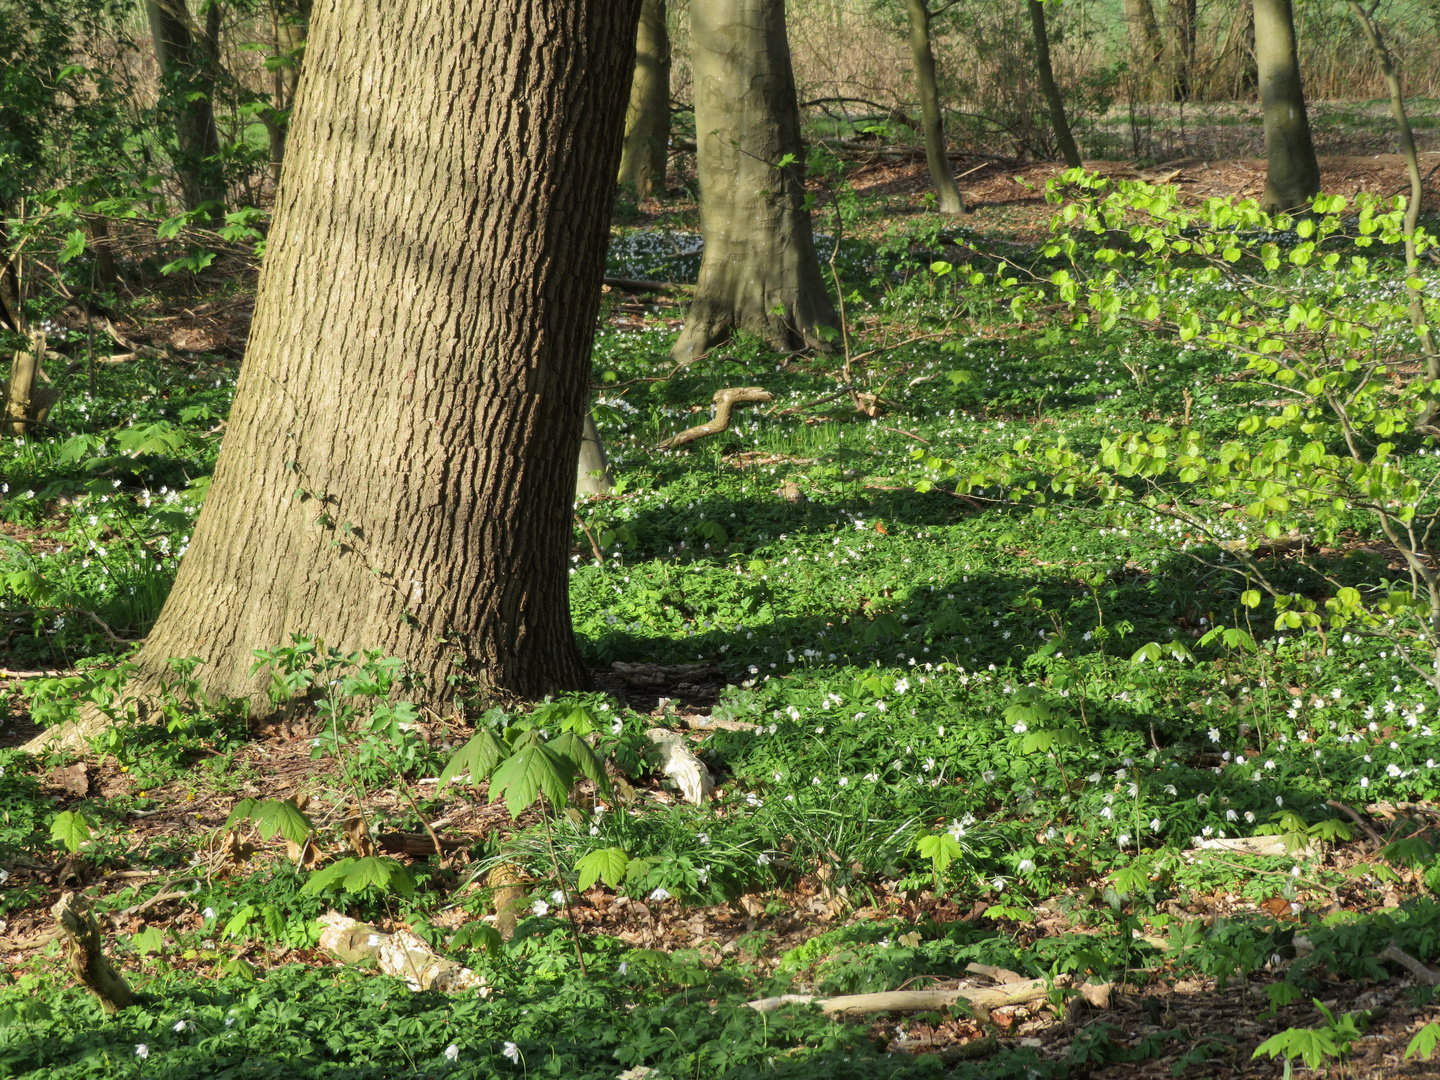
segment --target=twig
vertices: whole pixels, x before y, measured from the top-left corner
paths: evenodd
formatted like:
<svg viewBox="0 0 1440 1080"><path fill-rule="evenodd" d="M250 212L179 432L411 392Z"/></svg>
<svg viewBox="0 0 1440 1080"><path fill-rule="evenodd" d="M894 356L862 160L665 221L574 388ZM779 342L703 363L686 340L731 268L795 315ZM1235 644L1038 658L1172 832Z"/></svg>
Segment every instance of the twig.
<svg viewBox="0 0 1440 1080"><path fill-rule="evenodd" d="M589 527L577 513L574 516L575 521L585 534L591 545L597 563L603 563L604 557L596 539Z"/></svg>
<svg viewBox="0 0 1440 1080"><path fill-rule="evenodd" d="M1384 839L1352 808L1338 800L1331 799L1325 804L1331 807L1340 810L1349 816L1378 846L1383 847L1385 843Z"/></svg>
<svg viewBox="0 0 1440 1080"><path fill-rule="evenodd" d="M931 445L930 441L912 433L896 428L885 426L881 426L881 430L889 431L900 434L920 442L926 445Z"/></svg>
<svg viewBox="0 0 1440 1080"><path fill-rule="evenodd" d="M613 277L604 277L603 283L614 288L629 292L689 293L694 291L695 287L690 285Z"/></svg>

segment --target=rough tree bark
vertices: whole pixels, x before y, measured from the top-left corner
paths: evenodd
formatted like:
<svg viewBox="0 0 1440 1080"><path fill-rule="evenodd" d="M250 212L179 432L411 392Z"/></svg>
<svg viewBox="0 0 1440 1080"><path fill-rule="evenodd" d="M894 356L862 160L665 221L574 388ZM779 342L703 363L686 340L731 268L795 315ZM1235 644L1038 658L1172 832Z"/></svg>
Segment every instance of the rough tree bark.
<svg viewBox="0 0 1440 1080"><path fill-rule="evenodd" d="M639 197L646 199L657 184L663 193L667 167L670 124L670 48L666 18L665 0L643 0L636 44L636 60L626 120L619 175L619 182L633 184Z"/></svg>
<svg viewBox="0 0 1440 1080"><path fill-rule="evenodd" d="M1132 61L1148 68L1159 65L1165 49L1151 0L1124 0L1124 15L1127 26L1127 33Z"/></svg>
<svg viewBox="0 0 1440 1080"><path fill-rule="evenodd" d="M804 184L804 152L782 0L706 0L691 6L692 50L702 233L705 243L695 296L672 356L680 362L693 360L741 329L756 333L775 349L792 350L807 346L824 347L817 328L837 325L815 250Z"/></svg>
<svg viewBox="0 0 1440 1080"><path fill-rule="evenodd" d="M1050 54L1045 12L1043 0L1027 0L1036 51L1037 71L1042 92L1047 102L1057 146L1069 168L1081 167L1081 159L1065 114L1062 96L1054 78Z"/></svg>
<svg viewBox="0 0 1440 1080"><path fill-rule="evenodd" d="M917 89L921 104L923 133L930 176L936 191L938 211L947 214L960 214L966 212L963 200L949 163L939 97L935 63L930 36L931 13L926 0L906 0L910 42Z"/></svg>
<svg viewBox="0 0 1440 1080"><path fill-rule="evenodd" d="M213 109L216 78L215 39L218 33L219 5L213 2L207 14L207 28L203 36L195 33L186 0L147 0L146 7L163 84L175 130L177 146L176 166L185 207L191 210L208 201L223 202L226 192L218 159L219 144Z"/></svg>
<svg viewBox="0 0 1440 1080"><path fill-rule="evenodd" d="M404 0L316 0L304 84L293 118L285 174L260 282L253 329L213 482L173 589L138 659L137 694L151 693L168 657L199 656L207 692L248 697L261 713L269 707L250 668L253 650L304 633L342 650L379 649L404 659L424 680L414 700L444 710L462 696L534 696L586 687L590 681L571 628L567 575L577 461L639 1L631 0ZM68 743L101 726L92 718L64 734Z"/></svg>
<svg viewBox="0 0 1440 1080"><path fill-rule="evenodd" d="M1320 174L1313 145L1299 69L1291 0L1254 0L1256 55L1262 108L1268 173L1260 205L1270 213L1302 207L1319 191Z"/></svg>

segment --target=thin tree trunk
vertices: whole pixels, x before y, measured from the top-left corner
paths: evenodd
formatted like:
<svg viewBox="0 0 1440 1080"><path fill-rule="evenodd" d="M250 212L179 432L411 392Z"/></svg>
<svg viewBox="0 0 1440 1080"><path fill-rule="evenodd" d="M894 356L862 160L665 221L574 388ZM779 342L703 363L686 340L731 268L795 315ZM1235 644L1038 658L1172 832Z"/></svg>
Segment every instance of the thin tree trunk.
<svg viewBox="0 0 1440 1080"><path fill-rule="evenodd" d="M1056 144L1069 168L1081 167L1081 158L1068 123L1061 94L1053 74L1044 6L1042 0L1027 0L1036 51L1037 71L1041 89L1048 106Z"/></svg>
<svg viewBox="0 0 1440 1080"><path fill-rule="evenodd" d="M223 202L226 192L218 159L219 144L213 109L216 80L216 65L213 53L213 32L197 39L185 0L147 0L146 8L162 76L163 93L174 123L177 144L176 163L185 208L192 210L207 202ZM212 5L206 21L218 20L219 6Z"/></svg>
<svg viewBox="0 0 1440 1080"><path fill-rule="evenodd" d="M805 159L782 0L706 0L691 6L694 85L701 227L705 245L695 296L672 356L682 362L695 359L740 329L755 333L775 349L825 348L820 329L837 325L816 254L804 185Z"/></svg>
<svg viewBox="0 0 1440 1080"><path fill-rule="evenodd" d="M590 685L570 620L568 567L577 463L639 0L453 0L449 3L318 0L313 11L308 70L292 123L285 175L258 289L254 325L214 479L171 594L138 659L137 694L151 694L170 657L201 656L200 676L208 693L249 697L256 711L269 711L250 651L303 633L341 650L377 649L402 658L422 679L412 700L443 711L464 697L540 696ZM104 722L93 719L66 733L71 742Z"/></svg>
<svg viewBox="0 0 1440 1080"><path fill-rule="evenodd" d="M1405 109L1402 88L1390 51L1371 15L1355 0L1348 0L1348 5L1360 23L1379 64L1390 95L1392 112L1406 162L1411 191L1404 221L1404 230L1408 280L1420 280L1417 272L1418 258L1415 234L1423 197L1423 187L1415 142ZM1440 378L1440 355L1424 309L1424 295L1422 289L1407 285L1409 313L1426 358L1426 380L1433 381ZM1433 418L1435 412L1433 408L1428 415Z"/></svg>
<svg viewBox="0 0 1440 1080"><path fill-rule="evenodd" d="M1271 213L1304 207L1319 190L1319 169L1312 141L1299 69L1291 0L1254 0L1256 50L1267 162L1267 178L1260 205Z"/></svg>
<svg viewBox="0 0 1440 1080"><path fill-rule="evenodd" d="M1255 44L1254 13L1251 0L1236 0L1236 10L1220 51L1222 61L1232 69L1230 93L1233 98L1244 97L1254 90L1258 82L1255 61Z"/></svg>
<svg viewBox="0 0 1440 1080"><path fill-rule="evenodd" d="M657 185L663 193L667 168L670 124L670 48L667 25L665 0L643 0L637 36L635 69L631 89L619 175L620 182L634 184L638 197L646 199Z"/></svg>
<svg viewBox="0 0 1440 1080"><path fill-rule="evenodd" d="M311 0L273 0L271 10L276 65L272 73L274 105L261 115L269 136L272 182L278 187L288 128L289 116L295 100L310 15Z"/></svg>
<svg viewBox="0 0 1440 1080"><path fill-rule="evenodd" d="M6 208L0 205L0 324L22 335L28 334L28 324L23 313L23 308L18 258L10 256L8 231L5 224Z"/></svg>
<svg viewBox="0 0 1440 1080"><path fill-rule="evenodd" d="M911 50L922 113L922 122L928 167L937 198L937 209L943 214L960 214L965 212L964 203L949 164L939 96L935 62L930 37L930 13L927 0L906 0Z"/></svg>

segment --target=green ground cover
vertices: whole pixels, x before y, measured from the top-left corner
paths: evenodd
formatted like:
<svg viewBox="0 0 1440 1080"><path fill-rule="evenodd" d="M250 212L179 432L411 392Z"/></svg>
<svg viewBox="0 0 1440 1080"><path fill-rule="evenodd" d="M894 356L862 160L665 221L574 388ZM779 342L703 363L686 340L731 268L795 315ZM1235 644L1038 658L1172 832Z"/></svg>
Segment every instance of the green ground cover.
<svg viewBox="0 0 1440 1080"><path fill-rule="evenodd" d="M111 1018L68 982L53 944L0 975L0 1075L431 1076L725 1076L1045 1076L1172 1055L1178 1068L1247 1060L1259 1039L1290 1027L1329 1031L1307 1002L1385 972L1374 956L1389 940L1425 961L1440 954L1439 872L1424 810L1370 816L1372 840L1341 806L1433 806L1440 793L1440 746L1424 634L1375 607L1410 580L1400 552L1361 505L1243 508L1244 500L1184 478L1184 513L1159 513L1135 471L1107 501L1079 489L1040 504L1029 482L1045 465L1015 447L1067 445L1082 462L1099 462L1121 433L1189 430L1261 454L1276 428L1245 429L1246 417L1284 417L1285 380L1235 358L1256 344L1181 337L1184 316L1222 313L1235 294L1178 254L1162 311L1131 324L1072 326L1058 270L1098 266L915 215L896 225L856 210L834 263L850 318L852 386L837 394L838 356L778 356L745 339L681 371L667 359L677 308L612 309L595 345L596 415L616 472L616 495L578 503L571 605L590 663L718 664L725 681L698 749L719 786L703 808L658 796L662 781L642 759L646 729L693 712L683 699L641 713L602 693L548 706L538 718L490 712L470 718L514 751L540 729L575 728L626 773L637 797L566 784L517 826L465 836L471 864L388 863L369 881L314 883L268 836L256 868L218 877L204 860L209 834L136 826L202 797L229 804L265 787L241 711L202 698L183 663L160 725L128 725L94 749L90 766L117 780L112 796L57 795L49 779L62 760L0 750L0 918L19 920L54 899L53 878L23 871L77 852L97 911L122 913L168 889L186 895L148 923L119 920L112 947L144 999ZM219 358L170 356L99 367L92 398L80 370L43 437L4 440L0 579L10 667L64 670L29 682L13 714L51 723L116 680L117 640L142 635L160 608L212 470L236 369ZM377 676L293 643L255 642L311 701L330 699L332 726L316 729L308 829L333 853L344 806L359 806L377 832L483 805L485 794L431 785L461 739L389 703ZM1145 1005L1137 1018L1083 1017L1003 1038L983 1061L891 1051L891 1027L835 1023L799 1005L766 1017L743 1002L790 991L853 994L960 977L970 962L1109 984ZM399 979L324 964L313 919L330 905L378 923L402 922L487 976L491 996L412 994ZM750 922L681 947L642 947L600 916L582 915L584 975L566 912L602 911L622 893L663 921L745 907ZM682 230L617 232L608 273L652 280L693 281L699 244ZM764 385L774 404L742 411L731 430L674 451L655 450L722 386ZM483 870L518 865L531 893L514 939L501 946L467 929L491 909ZM1403 429L1390 436L1423 517L1437 472L1433 439ZM1375 339L1402 364L1415 345L1392 286L1364 277L1346 295L1393 304ZM1216 995L1222 1025L1183 1018L1163 994L1189 979ZM1285 849L1263 857L1202 845L1270 833ZM335 674L378 685L345 704L322 689ZM1308 271L1289 264L1268 280L1291 287ZM1325 606L1346 588L1362 596L1353 610ZM834 904L823 920L801 902L814 895ZM963 1010L919 1024L973 1024ZM122 888L117 870L156 871Z"/></svg>

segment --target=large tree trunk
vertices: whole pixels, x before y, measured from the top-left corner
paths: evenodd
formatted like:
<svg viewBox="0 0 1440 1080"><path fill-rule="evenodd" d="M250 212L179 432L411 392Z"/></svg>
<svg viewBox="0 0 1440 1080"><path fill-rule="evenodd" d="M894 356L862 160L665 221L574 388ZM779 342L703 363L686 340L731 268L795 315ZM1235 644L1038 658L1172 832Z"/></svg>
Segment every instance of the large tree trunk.
<svg viewBox="0 0 1440 1080"><path fill-rule="evenodd" d="M1267 160L1267 179L1260 203L1265 210L1275 212L1303 207L1319 190L1319 169L1312 141L1298 63L1291 0L1254 0L1256 50Z"/></svg>
<svg viewBox="0 0 1440 1080"><path fill-rule="evenodd" d="M633 184L639 197L646 199L657 184L663 194L667 166L670 123L670 53L665 0L643 0L636 44L636 60L628 107L619 174L619 182Z"/></svg>
<svg viewBox="0 0 1440 1080"><path fill-rule="evenodd" d="M938 210L946 214L959 214L965 211L964 203L949 164L940 105L935 63L930 37L930 13L927 0L906 0L910 34L910 41L917 88L921 104L924 140L930 176L936 191Z"/></svg>
<svg viewBox="0 0 1440 1080"><path fill-rule="evenodd" d="M1151 0L1124 0L1124 13L1131 56L1135 60L1152 66L1158 64L1164 52L1164 44L1154 12Z"/></svg>
<svg viewBox="0 0 1440 1080"><path fill-rule="evenodd" d="M290 111L293 107L299 79L311 8L311 0L272 0L270 13L274 38L273 79L273 106L260 115L269 135L272 181L278 187L288 129Z"/></svg>
<svg viewBox="0 0 1440 1080"><path fill-rule="evenodd" d="M213 109L217 69L215 36L218 30L219 2L213 3L207 14L207 31L203 38L194 33L186 0L147 0L146 7L162 78L163 90L174 124L177 145L176 164L185 208L192 210L206 202L224 202L226 191L218 158L219 144Z"/></svg>
<svg viewBox="0 0 1440 1080"><path fill-rule="evenodd" d="M304 86L292 123L286 171L259 286L254 325L214 479L171 594L139 657L138 693L152 689L168 657L199 656L207 692L246 697L265 712L251 651L305 633L343 651L376 649L401 657L423 680L413 700L440 710L467 696L536 696L589 686L570 620L568 564L578 455L639 0L453 0L449 3L316 0Z"/></svg>
<svg viewBox="0 0 1440 1080"><path fill-rule="evenodd" d="M1081 159L1068 123L1061 94L1053 74L1044 6L1041 0L1027 0L1036 51L1037 71L1041 89L1048 106L1056 143L1068 167L1078 169L1081 165Z"/></svg>
<svg viewBox="0 0 1440 1080"><path fill-rule="evenodd" d="M824 346L818 328L835 326L835 313L816 257L804 183L804 152L782 0L706 0L691 6L693 64L701 227L705 245L695 296L684 328L671 354L680 362L695 359L739 329L755 333L777 350Z"/></svg>

